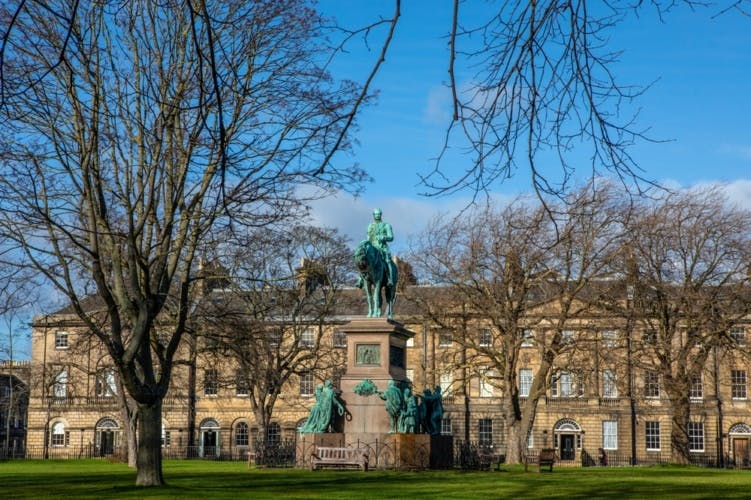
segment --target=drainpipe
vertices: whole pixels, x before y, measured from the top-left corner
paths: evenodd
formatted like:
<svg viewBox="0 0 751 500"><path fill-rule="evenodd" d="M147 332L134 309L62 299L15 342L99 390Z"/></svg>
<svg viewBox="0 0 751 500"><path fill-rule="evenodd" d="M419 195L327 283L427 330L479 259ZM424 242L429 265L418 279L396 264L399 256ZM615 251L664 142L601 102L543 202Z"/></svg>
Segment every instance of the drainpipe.
<svg viewBox="0 0 751 500"><path fill-rule="evenodd" d="M633 334L633 319L632 302L634 294L634 289L633 285L628 285L627 288L627 361L628 387L630 410L630 427L631 433L630 437L631 443L631 465L637 465L636 452L636 427L637 423L636 412L636 408L633 384L633 348L632 344Z"/></svg>
<svg viewBox="0 0 751 500"><path fill-rule="evenodd" d="M723 430L724 426L722 401L719 384L719 367L717 355L717 348L716 345L713 349L714 373L714 387L717 406L717 443L718 465L724 468L725 464L724 455Z"/></svg>

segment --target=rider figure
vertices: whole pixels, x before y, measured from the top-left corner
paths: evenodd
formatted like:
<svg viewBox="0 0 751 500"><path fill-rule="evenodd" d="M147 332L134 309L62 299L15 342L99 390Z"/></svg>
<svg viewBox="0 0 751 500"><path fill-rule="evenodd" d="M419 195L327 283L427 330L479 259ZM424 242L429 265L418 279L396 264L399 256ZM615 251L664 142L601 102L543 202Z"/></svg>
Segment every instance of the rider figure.
<svg viewBox="0 0 751 500"><path fill-rule="evenodd" d="M394 285L391 255L387 242L393 241L393 235L392 226L388 223L382 221L382 213L381 209L377 208L373 212L373 221L368 225L367 232L367 236L370 243L380 251L386 265L387 275L387 285L390 287Z"/></svg>

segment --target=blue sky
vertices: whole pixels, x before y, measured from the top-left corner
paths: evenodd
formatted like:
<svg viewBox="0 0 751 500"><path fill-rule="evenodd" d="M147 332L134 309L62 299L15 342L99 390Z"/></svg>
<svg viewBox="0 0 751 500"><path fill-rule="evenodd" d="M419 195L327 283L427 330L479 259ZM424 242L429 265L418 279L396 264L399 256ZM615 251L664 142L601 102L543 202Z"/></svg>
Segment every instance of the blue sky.
<svg viewBox="0 0 751 500"><path fill-rule="evenodd" d="M621 84L652 85L634 104L632 111L639 111L638 126L650 129L649 136L666 142L639 144L631 150L645 172L645 176L675 186L687 187L705 183L727 182L729 197L751 208L751 126L751 18L732 12L717 16L718 7L692 9L680 5L660 19L652 8L645 8L610 31L610 49L623 51L613 70ZM384 218L394 226L397 252L434 214L456 211L467 203L471 193L435 198L420 195L427 190L419 184L419 176L433 169L432 159L439 153L449 116L447 37L452 7L450 0L405 0L391 51L374 84L379 91L378 103L362 112L354 158L376 179L358 200L344 194L315 204L316 222L338 228L354 240L360 240L374 206L384 209ZM319 3L321 9L349 26L392 14L391 2L325 0ZM503 201L528 192L529 177L522 170L508 182L494 186L495 195ZM352 48L347 68L353 78L363 78L375 54ZM488 2L473 0L461 4L462 14L476 19L490 8ZM451 165L453 169L465 168L460 159ZM371 47L376 52L379 38L374 37ZM470 75L461 75L459 84L466 83Z"/></svg>
<svg viewBox="0 0 751 500"><path fill-rule="evenodd" d="M668 142L638 145L632 151L648 177L676 186L688 187L705 183L727 183L728 197L751 209L751 43L751 19L732 12L713 19L717 8L703 8L694 12L684 6L669 12L661 22L652 9L642 9L639 17L632 15L611 32L611 49L624 51L613 71L623 84L654 85L637 102L640 126L651 129L651 136ZM363 238L373 207L381 207L396 233L392 251L398 256L429 219L439 214L454 213L468 204L472 193L462 193L449 197L428 198L421 195L426 189L419 185L419 174L426 174L433 166L432 159L439 153L449 116L447 40L451 14L451 0L403 0L401 17L389 55L373 85L380 91L377 104L364 110L360 118L354 158L375 178L359 199L343 193L314 204L314 223L340 229L354 243ZM349 26L361 25L393 12L392 2L385 0L320 0L321 9ZM363 81L376 55L354 46L345 61L346 76ZM494 196L502 202L528 192L529 178L521 171L507 183L495 185ZM489 5L481 0L464 1L461 13L477 19ZM384 31L373 33L371 49L377 51ZM22 345L20 357L28 356L28 345ZM455 158L454 169L467 167ZM469 75L463 75L460 84L466 83Z"/></svg>

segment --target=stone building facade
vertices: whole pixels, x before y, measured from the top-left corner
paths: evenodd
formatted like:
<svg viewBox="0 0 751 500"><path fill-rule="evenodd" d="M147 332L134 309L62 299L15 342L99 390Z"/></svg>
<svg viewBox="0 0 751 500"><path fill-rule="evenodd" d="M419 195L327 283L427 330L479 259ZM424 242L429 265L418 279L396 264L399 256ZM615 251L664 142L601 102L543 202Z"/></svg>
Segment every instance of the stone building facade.
<svg viewBox="0 0 751 500"><path fill-rule="evenodd" d="M543 448L555 448L561 465L597 465L604 450L611 463L651 463L670 460L671 408L659 376L639 369L633 361L635 343L645 341L647 335L606 314L580 320L564 333L564 344L539 405L527 445L531 454ZM114 454L121 443L124 418L117 376L108 357L73 316L60 313L36 318L33 327L27 449L30 454L48 457L69 457ZM230 358L204 355L202 348L211 338L198 336L198 354L193 356L187 344L178 354L170 389L163 405L163 455L243 459L257 437L258 430L244 386L218 381L231 379L236 366ZM442 387L445 411L442 432L480 445L500 457L504 452L504 422L500 412L500 390L494 382L494 371L453 332L433 326L407 304L401 303L395 319L416 335L407 344L406 374L418 394L425 388ZM747 326L739 324L730 333L738 349L717 348L709 355L700 377L690 385L691 422L688 430L692 460L703 463L748 463L751 446L751 410L748 391L749 360L745 353ZM268 442L293 441L313 402L315 385L327 379L337 380L337 366L345 364L346 344L336 326L354 318L364 305L356 303L351 311L339 311L324 325L321 346L334 361L323 371L292 377L283 387L265 437ZM540 347L549 331L539 325L526 331L519 356L518 391L523 400L540 359ZM461 335L474 337L474 345L493 349L494 333L479 317L466 324ZM345 294L359 294L359 290L343 290Z"/></svg>

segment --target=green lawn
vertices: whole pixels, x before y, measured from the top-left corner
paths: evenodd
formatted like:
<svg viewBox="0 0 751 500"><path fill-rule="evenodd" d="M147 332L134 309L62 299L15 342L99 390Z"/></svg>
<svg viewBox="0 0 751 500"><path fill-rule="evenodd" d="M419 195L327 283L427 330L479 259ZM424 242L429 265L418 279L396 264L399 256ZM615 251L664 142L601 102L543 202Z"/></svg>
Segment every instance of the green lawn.
<svg viewBox="0 0 751 500"><path fill-rule="evenodd" d="M66 461L14 461L0 462L0 498L66 498L70 499L157 498L207 499L212 498L317 498L325 499L382 498L588 498L751 498L751 472L683 467L653 467L592 469L558 468L552 473L523 472L520 468L512 467L507 470L488 472L432 471L418 472L372 471L365 473L357 471L317 471L278 469L247 469L244 463L189 461L165 461L164 472L168 487L145 489L134 487L135 472L124 465L91 460L70 460Z"/></svg>

